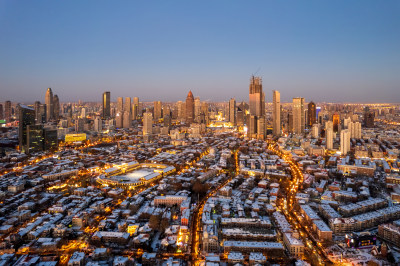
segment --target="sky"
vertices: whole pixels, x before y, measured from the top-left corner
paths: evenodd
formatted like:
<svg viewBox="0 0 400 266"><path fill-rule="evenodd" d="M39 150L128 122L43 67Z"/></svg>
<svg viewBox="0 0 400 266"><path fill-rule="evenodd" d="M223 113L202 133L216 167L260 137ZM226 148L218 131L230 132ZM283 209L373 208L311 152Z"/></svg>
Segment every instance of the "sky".
<svg viewBox="0 0 400 266"><path fill-rule="evenodd" d="M237 101L248 100L249 81L252 74L262 77L267 103L272 101L272 90L280 90L282 102L289 101L294 97L304 97L306 101L329 102L400 102L400 1L352 0L340 1L241 1L237 0L197 1L114 1L90 0L84 1L0 0L0 102L7 100L22 102L44 101L45 89L50 86L61 102L76 101L100 101L103 91L110 91L113 102L118 97L139 97L141 101L173 101L184 100L189 90L202 100L225 101L234 96Z"/></svg>

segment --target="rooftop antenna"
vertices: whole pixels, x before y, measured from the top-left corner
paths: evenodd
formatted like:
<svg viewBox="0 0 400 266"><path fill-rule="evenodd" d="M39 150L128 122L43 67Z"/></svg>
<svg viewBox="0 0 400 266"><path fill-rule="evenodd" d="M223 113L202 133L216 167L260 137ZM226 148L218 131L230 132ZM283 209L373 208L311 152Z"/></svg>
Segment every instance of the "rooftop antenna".
<svg viewBox="0 0 400 266"><path fill-rule="evenodd" d="M258 67L258 68L254 74L251 76L255 76L261 69L261 67Z"/></svg>

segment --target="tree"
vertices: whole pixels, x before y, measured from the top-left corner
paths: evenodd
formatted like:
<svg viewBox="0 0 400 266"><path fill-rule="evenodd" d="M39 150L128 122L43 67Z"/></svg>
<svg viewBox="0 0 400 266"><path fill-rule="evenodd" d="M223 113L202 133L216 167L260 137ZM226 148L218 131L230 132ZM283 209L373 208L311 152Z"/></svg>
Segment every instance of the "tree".
<svg viewBox="0 0 400 266"><path fill-rule="evenodd" d="M149 227L154 230L157 230L159 228L160 222L160 217L156 215L152 215L149 220Z"/></svg>

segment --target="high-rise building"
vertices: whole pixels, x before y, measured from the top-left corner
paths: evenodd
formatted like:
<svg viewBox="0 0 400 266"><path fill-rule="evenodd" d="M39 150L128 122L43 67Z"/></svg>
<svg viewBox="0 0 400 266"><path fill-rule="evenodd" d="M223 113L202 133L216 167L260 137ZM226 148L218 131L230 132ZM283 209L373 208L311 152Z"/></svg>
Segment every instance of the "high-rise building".
<svg viewBox="0 0 400 266"><path fill-rule="evenodd" d="M333 149L333 129L330 127L326 129L326 148L329 149Z"/></svg>
<svg viewBox="0 0 400 266"><path fill-rule="evenodd" d="M193 123L194 119L194 99L193 95L191 91L189 91L189 92L186 99L186 104L185 108L186 114L186 123Z"/></svg>
<svg viewBox="0 0 400 266"><path fill-rule="evenodd" d="M23 152L29 152L26 150L27 144L27 130L28 126L32 126L35 125L35 109L21 104L18 105L19 125L19 149Z"/></svg>
<svg viewBox="0 0 400 266"><path fill-rule="evenodd" d="M34 152L38 152L43 151L44 145L44 140L43 125L28 125L26 131L26 145L24 151L28 154Z"/></svg>
<svg viewBox="0 0 400 266"><path fill-rule="evenodd" d="M158 120L162 118L162 105L161 101L154 101L154 120L158 121Z"/></svg>
<svg viewBox="0 0 400 266"><path fill-rule="evenodd" d="M46 115L47 121L50 121L54 119L54 102L53 93L51 89L52 88L48 88L46 92L45 98L46 110Z"/></svg>
<svg viewBox="0 0 400 266"><path fill-rule="evenodd" d="M194 100L194 118L196 122L199 122L200 118L201 108L201 104L200 97L196 97Z"/></svg>
<svg viewBox="0 0 400 266"><path fill-rule="evenodd" d="M152 129L153 117L151 112L145 112L143 115L143 135L151 135L152 133Z"/></svg>
<svg viewBox="0 0 400 266"><path fill-rule="evenodd" d="M11 101L6 101L5 104L4 117L7 123L11 121Z"/></svg>
<svg viewBox="0 0 400 266"><path fill-rule="evenodd" d="M138 116L141 116L141 111L139 114L139 99L138 97L134 97L133 100L133 104L132 111L133 115L132 119L136 120L137 118L138 120Z"/></svg>
<svg viewBox="0 0 400 266"><path fill-rule="evenodd" d="M275 136L279 136L281 133L281 115L280 92L275 90L273 92L273 135Z"/></svg>
<svg viewBox="0 0 400 266"><path fill-rule="evenodd" d="M103 131L102 130L102 120L98 117L96 117L94 121L94 131L99 132Z"/></svg>
<svg viewBox="0 0 400 266"><path fill-rule="evenodd" d="M262 79L259 77L252 76L250 81L249 92L249 101L250 115L260 116L264 116L265 112L265 96L263 92L262 85Z"/></svg>
<svg viewBox="0 0 400 266"><path fill-rule="evenodd" d="M304 133L305 123L304 101L304 98L298 97L297 98L293 98L293 125L294 133L296 134L300 134Z"/></svg>
<svg viewBox="0 0 400 266"><path fill-rule="evenodd" d="M340 137L340 150L342 155L346 155L350 150L350 134L348 130L349 129L343 129L345 130L341 130Z"/></svg>
<svg viewBox="0 0 400 266"><path fill-rule="evenodd" d="M34 105L35 115L35 119L37 123L41 123L41 119L39 111L40 109L40 105L41 105L40 101L35 101Z"/></svg>
<svg viewBox="0 0 400 266"><path fill-rule="evenodd" d="M46 127L45 127L43 131L44 137L44 146L43 148L45 151L50 150L56 150L58 147L58 133L56 128Z"/></svg>
<svg viewBox="0 0 400 266"><path fill-rule="evenodd" d="M4 119L4 115L3 106L4 105L0 104L0 120L3 120Z"/></svg>
<svg viewBox="0 0 400 266"><path fill-rule="evenodd" d="M81 118L79 118L75 120L75 131L78 132L82 132L84 131L85 119Z"/></svg>
<svg viewBox="0 0 400 266"><path fill-rule="evenodd" d="M131 98L129 97L125 97L125 101L123 111L123 127L126 128L130 128L132 123L131 124L132 118L132 107Z"/></svg>
<svg viewBox="0 0 400 266"><path fill-rule="evenodd" d="M339 132L340 119L340 115L336 113L332 116L333 124L333 131L337 133L338 132Z"/></svg>
<svg viewBox="0 0 400 266"><path fill-rule="evenodd" d="M117 113L115 119L116 124L116 128L122 128L123 126L123 113Z"/></svg>
<svg viewBox="0 0 400 266"><path fill-rule="evenodd" d="M110 118L111 111L110 104L110 93L111 92L107 91L103 93L102 104L102 117L103 119L107 119Z"/></svg>
<svg viewBox="0 0 400 266"><path fill-rule="evenodd" d="M117 100L117 108L116 113L120 113L122 114L124 110L123 97L118 97Z"/></svg>
<svg viewBox="0 0 400 266"><path fill-rule="evenodd" d="M7 123L11 121L11 103L10 101L6 101L4 104L4 121L5 119Z"/></svg>
<svg viewBox="0 0 400 266"><path fill-rule="evenodd" d="M360 122L356 122L352 124L354 125L353 126L354 132L352 137L357 139L361 139L362 137L362 131L361 124Z"/></svg>
<svg viewBox="0 0 400 266"><path fill-rule="evenodd" d="M312 100L308 105L307 122L308 127L312 127L316 122L317 115L316 114L316 106L314 102Z"/></svg>
<svg viewBox="0 0 400 266"><path fill-rule="evenodd" d="M231 98L229 102L229 122L230 122L234 125L236 125L237 115L236 101L235 98Z"/></svg>
<svg viewBox="0 0 400 266"><path fill-rule="evenodd" d="M252 76L250 80L249 91L249 101L250 117L250 121L248 129L248 136L252 138L265 138L265 96L263 92L262 85L262 79L259 77ZM261 128L258 127L260 124Z"/></svg>
<svg viewBox="0 0 400 266"><path fill-rule="evenodd" d="M185 109L186 105L186 104L181 101L178 101L177 104L178 115L178 119L182 121L186 119L186 110L185 112L186 108Z"/></svg>
<svg viewBox="0 0 400 266"><path fill-rule="evenodd" d="M53 119L56 121L58 121L60 117L60 104L58 95L54 95L53 100Z"/></svg>
<svg viewBox="0 0 400 266"><path fill-rule="evenodd" d="M373 128L374 126L374 119L375 115L374 112L370 111L369 107L365 107L364 112L364 126L367 128Z"/></svg>
<svg viewBox="0 0 400 266"><path fill-rule="evenodd" d="M312 137L314 138L318 138L319 136L319 124L313 124L312 127Z"/></svg>

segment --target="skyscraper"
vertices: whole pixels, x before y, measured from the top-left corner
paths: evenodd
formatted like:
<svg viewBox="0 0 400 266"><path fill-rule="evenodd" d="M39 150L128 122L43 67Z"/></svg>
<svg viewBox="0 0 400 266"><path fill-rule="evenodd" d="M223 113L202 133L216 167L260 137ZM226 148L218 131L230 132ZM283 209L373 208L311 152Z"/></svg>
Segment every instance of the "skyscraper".
<svg viewBox="0 0 400 266"><path fill-rule="evenodd" d="M330 127L326 129L326 148L329 149L333 149L333 129Z"/></svg>
<svg viewBox="0 0 400 266"><path fill-rule="evenodd" d="M293 125L294 133L296 134L300 134L304 133L305 122L304 105L304 98L298 97L297 98L293 98Z"/></svg>
<svg viewBox="0 0 400 266"><path fill-rule="evenodd" d="M117 112L115 113L123 113L124 108L123 101L123 97L118 97L117 100Z"/></svg>
<svg viewBox="0 0 400 266"><path fill-rule="evenodd" d="M236 102L235 98L231 98L229 102L229 122L230 122L234 125L236 125L237 112L236 107Z"/></svg>
<svg viewBox="0 0 400 266"><path fill-rule="evenodd" d="M262 85L262 79L259 77L252 76L250 80L249 93L249 99L250 119L248 129L248 136L252 138L265 138L265 96L263 92Z"/></svg>
<svg viewBox="0 0 400 266"><path fill-rule="evenodd" d="M111 113L110 102L110 92L108 91L103 93L102 102L102 117L103 119L107 119L109 118Z"/></svg>
<svg viewBox="0 0 400 266"><path fill-rule="evenodd" d="M162 105L161 101L154 101L154 120L158 120L162 118Z"/></svg>
<svg viewBox="0 0 400 266"><path fill-rule="evenodd" d="M60 116L60 105L58 95L54 95L53 100L53 119L56 121L58 121Z"/></svg>
<svg viewBox="0 0 400 266"><path fill-rule="evenodd" d="M123 127L125 128L129 128L131 127L132 115L132 109L131 98L129 97L125 97L125 101L123 111Z"/></svg>
<svg viewBox="0 0 400 266"><path fill-rule="evenodd" d="M281 133L281 116L280 109L281 111L280 98L280 92L275 90L273 92L273 135L275 136L279 136Z"/></svg>
<svg viewBox="0 0 400 266"><path fill-rule="evenodd" d="M3 120L4 118L3 106L4 105L0 104L0 120Z"/></svg>
<svg viewBox="0 0 400 266"><path fill-rule="evenodd" d="M374 126L374 116L375 116L374 112L370 111L369 107L365 107L364 112L364 126L367 128L373 128Z"/></svg>
<svg viewBox="0 0 400 266"><path fill-rule="evenodd" d="M313 124L312 127L312 137L314 138L318 138L319 136L319 124Z"/></svg>
<svg viewBox="0 0 400 266"><path fill-rule="evenodd" d="M350 134L348 129L345 129L341 131L340 138L340 150L342 155L346 155L350 150Z"/></svg>
<svg viewBox="0 0 400 266"><path fill-rule="evenodd" d="M138 97L134 97L133 100L132 112L133 116L132 119L136 120L139 117L137 116L141 116L141 113L139 113L139 99Z"/></svg>
<svg viewBox="0 0 400 266"><path fill-rule="evenodd" d="M153 118L152 113L148 112L145 112L143 115L143 134L144 136L153 134L152 133L152 128Z"/></svg>
<svg viewBox="0 0 400 266"><path fill-rule="evenodd" d="M317 118L316 111L316 107L315 103L311 101L308 105L307 122L308 127L312 127L312 125L316 123L316 116Z"/></svg>
<svg viewBox="0 0 400 266"><path fill-rule="evenodd" d="M333 131L337 133L338 132L339 132L340 119L340 115L336 113L332 116L333 124Z"/></svg>
<svg viewBox="0 0 400 266"><path fill-rule="evenodd" d="M27 140L27 132L28 126L32 126L35 125L35 112L34 108L19 104L18 106L19 122L19 149L23 152L29 152L26 150Z"/></svg>
<svg viewBox="0 0 400 266"><path fill-rule="evenodd" d="M48 88L46 92L45 98L46 110L46 115L47 121L50 121L54 119L54 102L53 93L51 89L52 88Z"/></svg>
<svg viewBox="0 0 400 266"><path fill-rule="evenodd" d="M186 99L186 109L185 107L186 115L186 123L193 123L194 119L194 99L193 95L191 91L189 91L189 92Z"/></svg>
<svg viewBox="0 0 400 266"><path fill-rule="evenodd" d="M265 110L265 98L262 87L262 79L259 77L252 76L250 81L249 92L249 101L250 115L259 116L264 116Z"/></svg>
<svg viewBox="0 0 400 266"><path fill-rule="evenodd" d="M6 101L5 104L4 117L7 123L11 121L11 101Z"/></svg>

